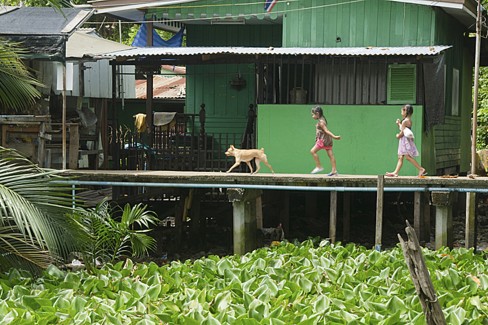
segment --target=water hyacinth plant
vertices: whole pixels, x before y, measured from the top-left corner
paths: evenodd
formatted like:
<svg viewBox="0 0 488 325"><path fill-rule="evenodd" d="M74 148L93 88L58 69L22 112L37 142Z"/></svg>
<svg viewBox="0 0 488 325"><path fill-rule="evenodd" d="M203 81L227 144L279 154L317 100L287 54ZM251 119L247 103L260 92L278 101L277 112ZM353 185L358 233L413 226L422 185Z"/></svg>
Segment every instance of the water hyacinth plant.
<svg viewBox="0 0 488 325"><path fill-rule="evenodd" d="M175 262L161 267L154 263L135 264L129 260L112 265L107 264L93 275L84 271L63 272L53 267L47 270L42 278L35 279L14 270L0 278L0 319L7 323L39 324L44 323L68 324L83 323L114 324L425 324L424 316L400 248L380 252L351 244L346 246L332 245L324 241L317 247L311 240L297 245L283 242L275 247L259 249L242 256L237 255L224 257L211 256L193 261ZM444 249L437 251L423 250L427 265L448 324L486 324L488 313L488 268L486 253L478 254L466 249Z"/></svg>

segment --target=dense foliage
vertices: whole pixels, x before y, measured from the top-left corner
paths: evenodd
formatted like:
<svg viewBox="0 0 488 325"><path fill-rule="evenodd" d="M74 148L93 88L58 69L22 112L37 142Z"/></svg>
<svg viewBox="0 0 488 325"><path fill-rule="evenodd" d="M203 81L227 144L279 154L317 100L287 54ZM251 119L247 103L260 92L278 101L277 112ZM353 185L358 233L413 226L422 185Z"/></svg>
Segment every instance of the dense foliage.
<svg viewBox="0 0 488 325"><path fill-rule="evenodd" d="M62 185L52 181L60 180L59 171L42 169L14 150L0 147L0 271L5 271L11 267L36 268L45 268L55 260L67 256L69 252L76 251L86 237L79 223L68 216L72 213L73 200L71 194L72 188L68 185Z"/></svg>
<svg viewBox="0 0 488 325"><path fill-rule="evenodd" d="M93 274L85 272L65 272L52 267L46 271L43 277L35 279L28 274L14 270L0 278L0 318L6 323L41 324L285 324L425 324L424 316L400 248L380 252L353 245L332 245L324 241L317 248L310 240L301 244L282 243L274 247L260 249L242 256L217 257L211 256L194 261L176 262L162 266L154 264L134 264L128 259L113 266L107 265ZM455 250L444 249L437 251L424 250L427 265L448 324L488 324L488 266L486 254L475 254L472 250L460 249Z"/></svg>
<svg viewBox="0 0 488 325"><path fill-rule="evenodd" d="M478 119L477 120L477 149L488 149L488 67L480 67L479 88L479 94L478 98L479 102L477 114Z"/></svg>

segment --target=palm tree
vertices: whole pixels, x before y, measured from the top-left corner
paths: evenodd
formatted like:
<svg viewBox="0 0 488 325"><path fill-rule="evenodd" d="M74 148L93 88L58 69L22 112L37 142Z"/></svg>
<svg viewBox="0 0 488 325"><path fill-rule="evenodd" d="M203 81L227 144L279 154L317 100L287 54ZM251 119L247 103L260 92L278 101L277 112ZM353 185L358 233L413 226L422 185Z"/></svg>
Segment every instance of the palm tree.
<svg viewBox="0 0 488 325"><path fill-rule="evenodd" d="M140 203L131 207L128 203L122 208L119 206L111 206L107 200L104 200L93 209L81 210L76 213L77 220L84 225L90 235L91 240L86 241L81 253L84 262L88 269L92 269L98 263L113 263L119 260L129 257L141 257L156 249L156 240L145 233L151 231L150 227L156 225L159 220L153 211L148 211L146 205Z"/></svg>
<svg viewBox="0 0 488 325"><path fill-rule="evenodd" d="M0 39L0 112L3 114L21 112L31 107L42 94L35 88L44 86L40 82L33 78L24 64L21 59L21 55L25 53L23 49L17 44L6 40ZM47 3L62 13L61 8L64 0L48 0ZM46 1L29 0L27 5L45 6ZM6 0L3 5L18 5L23 1L17 0Z"/></svg>
<svg viewBox="0 0 488 325"><path fill-rule="evenodd" d="M84 228L71 217L73 210L73 202L70 192L73 188L54 181L64 179L60 176L56 175L59 171L41 169L14 150L0 147L0 272L13 267L27 268L33 270L45 267L83 246L86 235Z"/></svg>
<svg viewBox="0 0 488 325"><path fill-rule="evenodd" d="M20 112L31 107L40 96L40 92L35 88L43 85L33 78L21 60L20 55L25 52L16 44L5 40L0 39L0 110L3 114L16 112Z"/></svg>

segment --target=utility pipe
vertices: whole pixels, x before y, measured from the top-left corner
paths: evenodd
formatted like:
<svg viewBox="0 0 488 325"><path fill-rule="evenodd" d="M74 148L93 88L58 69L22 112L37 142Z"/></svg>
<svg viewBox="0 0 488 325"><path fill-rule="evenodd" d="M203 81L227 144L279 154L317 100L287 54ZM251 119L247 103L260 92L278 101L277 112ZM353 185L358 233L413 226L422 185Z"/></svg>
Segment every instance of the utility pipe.
<svg viewBox="0 0 488 325"><path fill-rule="evenodd" d="M348 187L340 186L336 187L332 186L298 186L276 185L267 185L235 184L209 184L187 183L152 183L130 182L108 181L90 181L68 180L58 180L53 182L58 184L81 185L113 186L146 187L184 188L236 188L251 189L284 190L315 191L359 192L370 192L377 191L377 187ZM384 192L421 192L430 191L469 192L488 193L488 188L464 188L442 187L385 187Z"/></svg>

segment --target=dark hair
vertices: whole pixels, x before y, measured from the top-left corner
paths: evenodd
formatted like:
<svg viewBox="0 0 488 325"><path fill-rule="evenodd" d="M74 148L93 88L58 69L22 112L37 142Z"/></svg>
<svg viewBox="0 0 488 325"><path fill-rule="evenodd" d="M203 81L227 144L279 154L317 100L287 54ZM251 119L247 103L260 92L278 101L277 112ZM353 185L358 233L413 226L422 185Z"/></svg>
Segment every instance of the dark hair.
<svg viewBox="0 0 488 325"><path fill-rule="evenodd" d="M313 107L311 111L313 112L311 113L318 113L320 117L323 117L323 111L321 107L320 106L316 106L314 107Z"/></svg>
<svg viewBox="0 0 488 325"><path fill-rule="evenodd" d="M409 104L405 104L407 105L404 105L404 107L406 111L407 116L409 116L413 114L413 106Z"/></svg>

